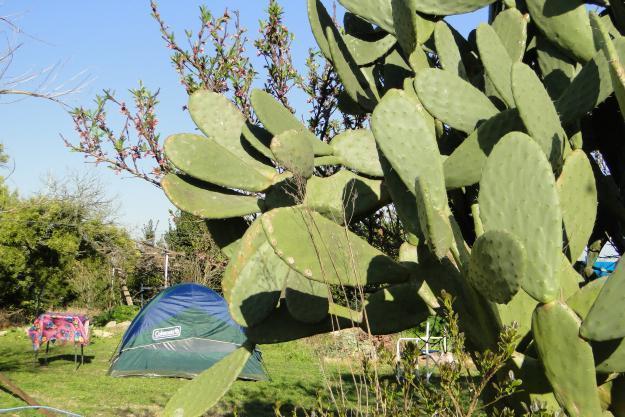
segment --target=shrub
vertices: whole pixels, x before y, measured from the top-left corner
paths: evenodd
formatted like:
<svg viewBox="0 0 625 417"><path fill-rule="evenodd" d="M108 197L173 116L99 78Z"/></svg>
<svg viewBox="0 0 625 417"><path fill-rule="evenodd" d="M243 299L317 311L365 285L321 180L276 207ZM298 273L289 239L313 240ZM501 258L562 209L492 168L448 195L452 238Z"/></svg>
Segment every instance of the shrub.
<svg viewBox="0 0 625 417"><path fill-rule="evenodd" d="M121 322L125 321L129 321L133 319L139 311L141 309L137 306L118 305L94 317L93 324L97 326L103 326L107 323L111 321Z"/></svg>

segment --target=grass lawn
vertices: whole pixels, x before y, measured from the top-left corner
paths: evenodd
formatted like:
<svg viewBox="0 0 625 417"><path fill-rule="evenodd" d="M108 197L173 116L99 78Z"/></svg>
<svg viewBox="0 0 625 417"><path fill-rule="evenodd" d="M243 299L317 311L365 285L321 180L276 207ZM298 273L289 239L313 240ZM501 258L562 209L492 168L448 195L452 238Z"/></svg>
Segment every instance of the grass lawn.
<svg viewBox="0 0 625 417"><path fill-rule="evenodd" d="M41 404L73 412L84 416L119 417L141 417L160 416L164 406L174 392L190 381L176 378L113 378L106 375L110 359L123 333L120 329L110 338L92 338L91 343L85 350L85 364L76 369L74 364L73 347L69 346L50 347L48 364L35 364L30 340L22 329L13 329L0 338L0 371ZM242 417L275 417L274 407L279 403L283 416L290 416L294 407L312 410L321 394L325 396L325 407L330 406L324 381L324 373L335 389L340 384L343 395L352 406L359 395L356 391L363 386L355 383L349 366L360 368L358 360L349 361L340 352L359 350L354 343L338 344L333 336L328 335L282 344L261 346L265 365L271 381L259 382L237 381L221 403L206 416L215 417L237 416ZM25 405L22 401L0 388L0 409ZM393 370L389 365L379 368L381 380L394 380ZM41 416L36 411L22 411L14 414L1 414L12 416ZM324 367L320 366L319 357L325 357ZM360 372L354 370L357 379ZM337 351L337 346L344 350Z"/></svg>
<svg viewBox="0 0 625 417"><path fill-rule="evenodd" d="M160 411L171 395L189 381L175 378L112 378L107 376L108 362L123 332L117 332L114 338L92 338L91 344L85 348L85 364L76 370L73 361L73 346L51 347L48 365L35 365L30 341L22 329L15 329L0 338L0 370L16 384L43 405L55 407L87 416L120 416L124 417L139 416L143 417L160 415ZM299 341L276 345L261 346L266 367L271 378L269 382L251 382L237 381L233 388L212 416L230 416L235 409L239 416L262 417L274 415L274 404L281 403L287 410L295 406L312 406L323 387L323 377L311 344L305 341ZM25 405L22 401L0 389L0 408ZM39 416L38 412L22 412L10 415L21 416Z"/></svg>

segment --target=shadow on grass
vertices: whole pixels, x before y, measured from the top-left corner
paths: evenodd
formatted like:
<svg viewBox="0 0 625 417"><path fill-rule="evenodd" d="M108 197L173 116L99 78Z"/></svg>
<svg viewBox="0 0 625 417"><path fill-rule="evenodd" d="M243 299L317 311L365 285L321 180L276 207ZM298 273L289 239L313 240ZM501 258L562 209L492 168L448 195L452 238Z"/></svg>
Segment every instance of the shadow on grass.
<svg viewBox="0 0 625 417"><path fill-rule="evenodd" d="M75 362L75 358L74 354L57 354L57 355L45 357L40 356L37 358L39 366L45 366L52 362L59 361L64 361ZM92 362L95 357L94 355L85 355L83 360L84 364L88 364ZM81 358L79 354L76 358L77 365L81 365Z"/></svg>
<svg viewBox="0 0 625 417"><path fill-rule="evenodd" d="M15 362L2 361L1 363L0 361L0 372L8 372L23 371L25 370L23 365L19 363ZM34 366L34 362L31 362L31 367ZM0 356L2 355L0 352Z"/></svg>
<svg viewBox="0 0 625 417"><path fill-rule="evenodd" d="M269 402L256 399L242 402L241 404L237 405L236 410L233 410L222 415L219 417L276 417L276 405ZM281 404L279 408L280 415L284 417L307 417L311 415L305 412L300 406L289 403L287 404Z"/></svg>
<svg viewBox="0 0 625 417"><path fill-rule="evenodd" d="M209 413L208 416L233 417L276 417L276 409L280 409L280 415L287 417L306 417L302 407L309 409L315 404L315 400L319 395L322 388L318 385L297 382L288 384L278 382L274 384L266 383L264 387L260 385L256 386L250 385L237 392L231 392L228 399L222 405L221 412L213 415Z"/></svg>
<svg viewBox="0 0 625 417"><path fill-rule="evenodd" d="M340 379L344 397L353 404L357 404L357 397L364 395L363 386L363 374L358 374L354 375L348 372L344 372L336 376ZM405 381L397 378L395 374L391 373L382 373L378 374L379 385L390 387L395 386L395 388L389 388L399 396L395 398L401 399L399 388ZM471 385L477 385L482 379L478 376L463 376L460 380L460 388L466 392L461 393L461 402L467 401ZM437 373L433 373L426 383L425 373L415 379L415 384L422 385L426 384L435 391L441 390L441 376ZM370 390L370 401L375 401L373 394ZM361 415L357 411L355 415ZM340 382L336 378L335 382Z"/></svg>
<svg viewBox="0 0 625 417"><path fill-rule="evenodd" d="M115 411L119 417L156 417L158 414L153 411L149 410L143 410L139 411L126 409L120 410L119 409Z"/></svg>

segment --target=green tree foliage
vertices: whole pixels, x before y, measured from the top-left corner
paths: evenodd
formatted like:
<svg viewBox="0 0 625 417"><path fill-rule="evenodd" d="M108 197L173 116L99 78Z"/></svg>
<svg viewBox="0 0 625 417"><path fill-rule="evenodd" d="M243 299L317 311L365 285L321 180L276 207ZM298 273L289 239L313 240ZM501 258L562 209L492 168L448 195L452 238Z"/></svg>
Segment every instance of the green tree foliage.
<svg viewBox="0 0 625 417"><path fill-rule="evenodd" d="M0 305L13 308L22 308L34 313L46 308L65 306L74 301L93 307L104 307L111 304L119 294L116 282L111 280L113 268L132 274L137 260L136 248L126 231L108 221L105 214L106 208L98 193L86 194L79 189L70 195L66 189L57 184L49 187L47 194L42 194L27 198L13 197L5 202L0 223Z"/></svg>
<svg viewBox="0 0 625 417"><path fill-rule="evenodd" d="M5 153L4 149L4 145L0 142L0 214L8 202L11 195L8 188L5 183L5 178L2 174L2 169L5 168L9 160L9 156Z"/></svg>
<svg viewBox="0 0 625 417"><path fill-rule="evenodd" d="M141 239L138 246L140 254L133 273L128 276L127 283L131 294L141 294L142 291L147 291L146 286L152 289L142 294L143 299L148 298L157 293L159 288L164 285L164 259L163 242L157 239L157 223L150 219L147 223L143 225Z"/></svg>
<svg viewBox="0 0 625 417"><path fill-rule="evenodd" d="M173 222L164 236L164 239L172 253L171 260L171 282L186 282L191 281L201 283L221 293L221 279L227 260L213 241L205 221L189 213L178 211L173 218Z"/></svg>
<svg viewBox="0 0 625 417"><path fill-rule="evenodd" d="M4 145L0 143L0 167L8 162L8 156L4 151Z"/></svg>

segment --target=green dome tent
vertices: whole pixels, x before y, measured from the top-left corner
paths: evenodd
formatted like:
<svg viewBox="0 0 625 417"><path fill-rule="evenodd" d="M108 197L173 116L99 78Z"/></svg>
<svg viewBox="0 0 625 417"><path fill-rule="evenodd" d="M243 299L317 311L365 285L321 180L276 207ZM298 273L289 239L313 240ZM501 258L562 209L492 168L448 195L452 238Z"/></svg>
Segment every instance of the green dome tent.
<svg viewBox="0 0 625 417"><path fill-rule="evenodd" d="M112 377L135 376L160 376L192 378L217 362L245 342L246 337L242 328L231 318L226 301L212 290L197 284L188 283L177 285L164 290L142 308L125 333L110 366L109 373ZM238 378L252 380L266 380L267 376L263 368L260 352L256 349Z"/></svg>

